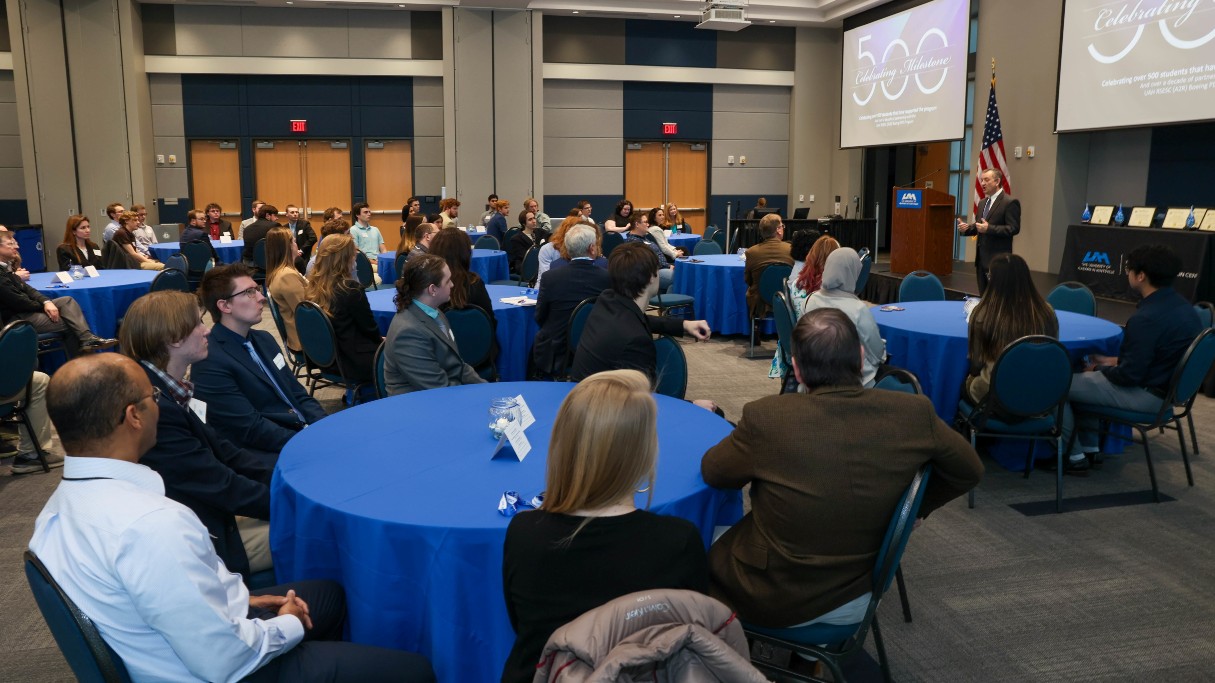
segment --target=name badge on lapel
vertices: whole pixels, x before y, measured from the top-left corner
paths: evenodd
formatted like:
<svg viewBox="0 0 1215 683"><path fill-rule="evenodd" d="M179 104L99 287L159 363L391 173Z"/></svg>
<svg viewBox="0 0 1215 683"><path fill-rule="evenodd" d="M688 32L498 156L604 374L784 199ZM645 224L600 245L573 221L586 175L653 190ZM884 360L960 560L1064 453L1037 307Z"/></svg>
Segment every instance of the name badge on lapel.
<svg viewBox="0 0 1215 683"><path fill-rule="evenodd" d="M201 422L206 423L207 404L203 401L192 397L189 402L189 409L199 418Z"/></svg>
<svg viewBox="0 0 1215 683"><path fill-rule="evenodd" d="M286 365L284 358L281 352L272 360L274 364L277 369L282 370Z"/></svg>

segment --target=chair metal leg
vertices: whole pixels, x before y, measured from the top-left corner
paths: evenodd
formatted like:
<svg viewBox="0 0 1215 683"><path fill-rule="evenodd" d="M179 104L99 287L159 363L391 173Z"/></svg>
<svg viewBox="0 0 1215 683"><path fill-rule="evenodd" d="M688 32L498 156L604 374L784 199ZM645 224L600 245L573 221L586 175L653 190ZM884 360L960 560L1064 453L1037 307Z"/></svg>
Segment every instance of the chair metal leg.
<svg viewBox="0 0 1215 683"><path fill-rule="evenodd" d="M1027 454L1025 471L1023 475L1023 479L1028 479L1032 470L1035 450L1036 450L1036 441L1032 440L1028 440L1028 452Z"/></svg>
<svg viewBox="0 0 1215 683"><path fill-rule="evenodd" d="M1185 436L1180 420L1175 420L1180 444L1181 453L1187 476L1189 487L1194 485L1191 467L1187 451ZM1190 426L1192 430L1192 421Z"/></svg>
<svg viewBox="0 0 1215 683"><path fill-rule="evenodd" d="M1057 453L1056 482L1056 513L1062 513L1062 496L1063 482L1064 466L1063 462L1064 458L1064 449L1061 437L1056 439L1057 445L1056 449Z"/></svg>
<svg viewBox="0 0 1215 683"><path fill-rule="evenodd" d="M1192 416L1192 412L1187 412L1187 419L1195 456L1199 456L1199 448L1195 432L1194 424ZM1193 485L1192 480L1190 485Z"/></svg>
<svg viewBox="0 0 1215 683"><path fill-rule="evenodd" d="M27 414L23 410L18 413L21 424L25 427L32 443L33 443L36 455L43 469L43 473L49 473L50 469L46 454L43 450L40 444L36 433L32 427ZM27 406L29 400L27 396L26 402Z"/></svg>
<svg viewBox="0 0 1215 683"><path fill-rule="evenodd" d="M972 488L968 494L968 509L974 509L975 505L975 488ZM975 430L971 427L970 432L970 442L972 450L976 450L977 439Z"/></svg>
<svg viewBox="0 0 1215 683"><path fill-rule="evenodd" d="M757 326L755 317L750 319L750 341L748 351L748 358L754 358L754 354L756 331Z"/></svg>
<svg viewBox="0 0 1215 683"><path fill-rule="evenodd" d="M874 635L875 648L877 651L880 665L885 683L892 683L892 679L890 671L889 664L885 650L878 619L875 613L872 622L872 627ZM842 680L842 673L840 678L835 680ZM833 678L836 672L833 670Z"/></svg>
<svg viewBox="0 0 1215 683"><path fill-rule="evenodd" d="M1145 453L1145 457L1151 482L1153 495L1155 502L1159 503L1160 499L1157 481L1150 453L1150 444L1149 446L1146 430L1139 429L1142 437Z"/></svg>
<svg viewBox="0 0 1215 683"><path fill-rule="evenodd" d="M895 576L905 623L912 623L912 616L901 566L896 569Z"/></svg>

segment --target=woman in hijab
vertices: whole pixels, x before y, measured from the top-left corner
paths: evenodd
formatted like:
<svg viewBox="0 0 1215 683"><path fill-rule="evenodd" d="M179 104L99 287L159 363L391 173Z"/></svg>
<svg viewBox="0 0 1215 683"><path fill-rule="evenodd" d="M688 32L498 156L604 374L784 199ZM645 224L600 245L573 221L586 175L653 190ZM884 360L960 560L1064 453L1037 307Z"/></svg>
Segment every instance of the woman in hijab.
<svg viewBox="0 0 1215 683"><path fill-rule="evenodd" d="M802 314L821 308L835 308L845 313L855 323L864 351L862 380L865 387L873 387L878 368L886 359L885 345L868 304L858 298L854 292L861 269L861 261L855 249L841 247L828 254L823 270L822 287L807 299Z"/></svg>

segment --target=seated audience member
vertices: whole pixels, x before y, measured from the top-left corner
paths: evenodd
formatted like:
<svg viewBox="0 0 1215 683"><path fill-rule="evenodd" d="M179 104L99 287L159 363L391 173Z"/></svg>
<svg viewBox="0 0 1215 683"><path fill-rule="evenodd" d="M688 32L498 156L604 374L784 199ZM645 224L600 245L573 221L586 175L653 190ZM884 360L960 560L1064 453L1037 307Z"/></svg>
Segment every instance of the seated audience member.
<svg viewBox="0 0 1215 683"><path fill-rule="evenodd" d="M806 265L808 257L813 245L820 236L820 231L812 229L803 229L795 232L792 239L790 256L794 261L791 272L786 281L786 294L795 315L799 315L806 299L811 293L801 288L797 283Z"/></svg>
<svg viewBox="0 0 1215 683"><path fill-rule="evenodd" d="M756 206L749 210L746 216L747 219L755 219L760 218L763 212L767 211L767 201L765 197L758 198Z"/></svg>
<svg viewBox="0 0 1215 683"><path fill-rule="evenodd" d="M117 354L101 354L71 361L55 374L48 393L48 409L68 454L63 480L39 514L29 546L65 593L94 624L135 681L434 681L429 663L420 655L350 643L320 642L341 640L345 618L345 596L338 583L322 580L275 586L251 593L214 552L208 529L190 509L165 496L162 477L138 461L157 441L160 405L148 376L133 360Z"/></svg>
<svg viewBox="0 0 1215 683"><path fill-rule="evenodd" d="M568 267L552 270L539 288L535 315L539 328L535 338L532 354L535 368L547 376L559 377L565 374L568 353L567 336L571 313L581 301L599 296L603 291L611 287L611 279L607 270L596 266L594 262L599 253L596 230L586 225L576 225L566 231L563 247L570 256Z"/></svg>
<svg viewBox="0 0 1215 683"><path fill-rule="evenodd" d="M91 330L76 300L65 296L50 300L28 284L19 273L19 245L13 233L8 231L0 231L0 325L5 325L15 319L28 320L38 333L63 332L68 356L78 355L82 349L92 350L114 346L118 340L98 337Z"/></svg>
<svg viewBox="0 0 1215 683"><path fill-rule="evenodd" d="M142 255L151 257L150 250L150 245L158 243L155 231L151 226L147 225L147 210L145 206L141 204L134 204L130 209L137 214L137 225L133 230L135 237L135 248Z"/></svg>
<svg viewBox="0 0 1215 683"><path fill-rule="evenodd" d="M805 312L805 301L822 286L823 271L827 257L835 250L840 248L839 242L829 235L822 235L815 239L805 258L805 263L796 280L792 280L792 272L789 281L794 283L791 289L793 297L799 304L793 309L800 314Z"/></svg>
<svg viewBox="0 0 1215 683"><path fill-rule="evenodd" d="M862 351L854 324L841 310L820 308L800 319L793 333L793 365L798 381L810 391L769 396L747 404L735 430L704 455L701 474L708 485L731 490L751 485L751 511L713 544L709 551L711 594L734 608L743 621L762 627L783 628L811 623L850 624L860 622L867 607L876 554L900 497L923 464L934 465L919 516L923 517L977 485L984 471L977 455L964 438L939 419L927 397L889 391L865 390L861 387Z"/></svg>
<svg viewBox="0 0 1215 683"><path fill-rule="evenodd" d="M211 243L206 222L208 217L203 211L191 210L187 215L188 221L179 238L180 244L185 244L198 242L207 244L210 250L212 260L214 264L220 263L218 255ZM191 269L201 270L197 265Z"/></svg>
<svg viewBox="0 0 1215 683"><path fill-rule="evenodd" d="M359 281L352 277L357 252L354 241L348 235L337 235L328 237L317 250L318 254L316 265L307 283L306 298L321 307L331 320L337 344L337 367L326 368L327 372L344 375L347 379L360 383L371 382L373 375L374 355L383 339L372 313L365 293Z"/></svg>
<svg viewBox="0 0 1215 683"><path fill-rule="evenodd" d="M684 250L672 247L667 239L666 230L663 226L666 220L665 210L660 206L651 209L646 216L649 224L648 231L653 241L657 244L668 261L672 262L677 258L685 255Z"/></svg>
<svg viewBox="0 0 1215 683"><path fill-rule="evenodd" d="M63 240L56 249L57 264L59 271L68 271L74 264L83 267L92 266L98 269L102 268L100 247L90 239L91 233L90 223L88 217L83 215L72 215L67 221Z"/></svg>
<svg viewBox="0 0 1215 683"><path fill-rule="evenodd" d="M142 456L141 463L156 471L164 481L165 496L191 509L208 530L216 552L229 570L245 577L271 567L269 543L270 481L276 459L266 459L246 452L219 436L208 424L206 404L193 397L193 384L184 379L191 365L208 356L207 331L197 297L178 291L159 291L140 297L128 308L120 334L122 352L140 364L157 394L154 398L159 412L154 445Z"/></svg>
<svg viewBox="0 0 1215 683"><path fill-rule="evenodd" d="M356 220L349 230L349 235L354 241L356 248L367 257L374 271L378 265L378 255L387 251L383 236L379 229L371 223L373 213L367 203L357 203L351 209Z"/></svg>
<svg viewBox="0 0 1215 683"><path fill-rule="evenodd" d="M505 236L508 229L508 217L511 203L507 200L497 200L491 205L495 213L490 218L486 226L487 234L496 238L503 249L507 246Z"/></svg>
<svg viewBox="0 0 1215 683"><path fill-rule="evenodd" d="M654 253L658 261L659 286L657 293L665 293L672 284L674 271L673 266L674 261L665 256L649 231L648 216L640 212L636 212L631 220L630 229L625 236L625 241L642 243Z"/></svg>
<svg viewBox="0 0 1215 683"><path fill-rule="evenodd" d="M605 222L603 227L606 232L624 233L628 232L634 210L632 202L627 199L622 199L616 206L612 216Z"/></svg>
<svg viewBox="0 0 1215 683"><path fill-rule="evenodd" d="M641 590L666 588L707 591L707 569L703 542L696 527L686 520L636 509L637 490L652 492L657 461L656 405L645 377L636 371L622 370L596 374L575 387L561 404L549 444L544 499L541 509L517 513L508 527L503 553L503 587L510 621L517 635L501 679L505 683L531 682L544 646L554 631L589 610L618 597Z"/></svg>
<svg viewBox="0 0 1215 683"><path fill-rule="evenodd" d="M1059 326L1055 312L1034 286L1028 265L1021 257L1009 252L993 257L989 265L989 283L983 297L970 315L968 334L970 369L965 385L966 399L977 405L987 394L990 387L991 373L999 356L1006 346L1024 336L1041 334L1057 339Z"/></svg>
<svg viewBox="0 0 1215 683"><path fill-rule="evenodd" d="M1067 467L1070 472L1083 472L1089 465L1087 455L1095 457L1099 450L1096 418L1087 417L1074 418L1071 402L1114 407L1125 410L1154 413L1160 409L1173 373L1188 347L1202 330L1198 316L1191 304L1171 287L1182 266L1180 258L1167 245L1153 244L1138 246L1126 256L1125 265L1129 287L1142 297L1136 311L1126 323L1118 356L1112 357L1090 354L1086 371L1074 374L1064 415L1064 441L1070 444L1074 431L1076 436Z"/></svg>
<svg viewBox="0 0 1215 683"><path fill-rule="evenodd" d="M856 284L861 268L861 261L856 251L843 246L828 255L824 269L821 289L812 294L806 302L805 310L809 312L822 308L832 308L844 312L855 325L864 353L861 380L863 386L869 388L873 386L878 368L886 361L885 342L882 338L868 303L859 299L855 293Z"/></svg>
<svg viewBox="0 0 1215 683"><path fill-rule="evenodd" d="M591 204L588 200L579 200L576 205L576 207L582 218L582 222L596 227L597 229L599 227L592 215L593 208Z"/></svg>
<svg viewBox="0 0 1215 683"><path fill-rule="evenodd" d="M441 231L431 240L430 253L443 258L449 267L453 286L449 301L443 310L456 309L464 309L475 304L488 314L492 326L496 331L496 322L491 301L485 283L478 274L470 270L472 245L466 233L458 229L450 228Z"/></svg>
<svg viewBox="0 0 1215 683"><path fill-rule="evenodd" d="M679 211L676 203L668 203L665 207L665 220L661 226L664 230L670 230L677 233L685 233L689 234L693 232L691 225L686 222Z"/></svg>
<svg viewBox="0 0 1215 683"><path fill-rule="evenodd" d="M6 453L0 453L0 459L12 458L11 466L7 469L14 475L44 472L42 465L38 457L35 442L45 456L50 468L63 467L63 455L54 451L51 430L51 424L46 407L46 393L50 378L47 374L35 369L29 384L16 396L0 397L0 404L20 401L33 432L23 423L17 424L18 443L15 455L11 449ZM0 467L0 473L6 468Z"/></svg>
<svg viewBox="0 0 1215 683"><path fill-rule="evenodd" d="M106 207L106 214L110 220L105 227L103 231L103 242L109 242L120 226L119 218L126 210L121 203L112 203Z"/></svg>
<svg viewBox="0 0 1215 683"><path fill-rule="evenodd" d="M323 224L320 237L316 246L319 247L320 241L324 240L326 236L334 234L349 234L350 224L346 221L340 218L328 220ZM306 267L305 275L309 275L314 267L317 255L315 248Z"/></svg>
<svg viewBox="0 0 1215 683"><path fill-rule="evenodd" d="M520 269L528 251L534 247L542 246L548 237L547 233L538 228L534 213L524 210L519 215L520 230L513 235L507 247L510 270L517 273Z"/></svg>
<svg viewBox="0 0 1215 683"><path fill-rule="evenodd" d="M552 234L548 242L543 245L538 253L538 261L539 267L538 271L537 288L545 273L552 267L554 262L563 257L561 249L566 233L572 226L582 223L581 214L577 209L573 209Z"/></svg>
<svg viewBox="0 0 1215 683"><path fill-rule="evenodd" d="M261 207L266 204L260 200L255 199L252 203L251 207L252 211L250 217L241 221L238 227L238 232L232 237L246 240L244 230L263 217L259 214Z"/></svg>
<svg viewBox="0 0 1215 683"><path fill-rule="evenodd" d="M415 215L423 215L420 210L420 199L415 196L410 196L403 207L401 213L403 225L407 220L408 216Z"/></svg>
<svg viewBox="0 0 1215 683"><path fill-rule="evenodd" d="M401 227L401 234L395 251L398 256L402 254L407 254L412 250L416 243L416 238L415 234L418 226L426 222L426 217L421 214L415 214L407 216Z"/></svg>
<svg viewBox="0 0 1215 683"><path fill-rule="evenodd" d="M533 197L529 197L524 200L523 205L524 209L535 214L538 228L548 233L552 233L551 219L547 214L541 211L537 200Z"/></svg>
<svg viewBox="0 0 1215 683"><path fill-rule="evenodd" d="M302 352L302 348L295 325L295 311L299 303L307 299L306 290L309 281L297 271L295 255L299 252L292 232L286 228L277 228L269 231L266 237L266 247L267 267L266 286L278 310L286 332L285 343L288 349L296 353Z"/></svg>
<svg viewBox="0 0 1215 683"><path fill-rule="evenodd" d="M196 397L208 404L208 422L225 438L248 451L273 458L295 433L325 417L325 411L304 389L293 375L272 334L252 327L261 322L265 298L243 263L214 267L204 275L199 287L199 296L214 322L209 338L209 352L206 358L193 364L191 374Z"/></svg>
<svg viewBox="0 0 1215 683"><path fill-rule="evenodd" d="M646 315L649 299L656 293L658 285L658 258L646 243L627 242L615 248L610 256L608 271L612 287L599 295L585 325L576 352L571 375L577 382L600 371L616 369L636 369L652 379L656 376L657 361L652 335L658 334L677 336L688 334L705 341L711 333L705 320L685 321L676 318Z"/></svg>
<svg viewBox="0 0 1215 683"><path fill-rule="evenodd" d="M138 264L138 268L144 270L160 270L164 269L164 264L148 255L141 253L135 248L136 240L134 229L138 227L138 215L132 211L124 211L119 218L119 229L115 231L111 238L112 242L126 254L128 262Z"/></svg>
<svg viewBox="0 0 1215 683"><path fill-rule="evenodd" d="M210 240L220 240L225 233L230 237L235 237L230 222L222 217L222 207L216 203L211 203L206 205L205 209L206 217L206 224L204 228Z"/></svg>
<svg viewBox="0 0 1215 683"><path fill-rule="evenodd" d="M487 197L486 210L482 215L480 219L480 225L487 226L489 222L497 211L496 207L494 205L498 200L498 195L492 193Z"/></svg>
<svg viewBox="0 0 1215 683"><path fill-rule="evenodd" d="M769 310L768 303L761 300L760 285L763 270L769 265L774 264L792 265L791 245L783 240L784 234L784 225L779 215L769 214L760 219L759 230L762 241L748 248L745 253L744 279L747 286L746 298L749 312L754 317L761 317L767 314Z"/></svg>
<svg viewBox="0 0 1215 683"><path fill-rule="evenodd" d="M424 222L418 225L414 232L414 243L412 247L409 251L406 260L416 256L429 253L431 242L441 229L437 224L441 221Z"/></svg>
<svg viewBox="0 0 1215 683"><path fill-rule="evenodd" d="M443 229L449 227L458 227L455 219L459 216L459 210L460 202L453 197L444 198L440 203L440 212L441 224L439 229Z"/></svg>
<svg viewBox="0 0 1215 683"><path fill-rule="evenodd" d="M343 220L343 211L338 207L328 207L323 213L323 219L324 223L334 220ZM347 223L347 227L349 227L349 223Z"/></svg>
<svg viewBox="0 0 1215 683"><path fill-rule="evenodd" d="M242 260L246 266L257 268L254 258L254 252L257 242L264 239L269 230L279 226L278 221L278 210L274 205L263 204L258 207L255 220L242 228L241 238L244 242L242 249Z"/></svg>
<svg viewBox="0 0 1215 683"><path fill-rule="evenodd" d="M299 253L295 259L297 269L305 269L317 240L316 234L307 217L301 215L301 209L289 203L286 208L286 222L285 227L292 232Z"/></svg>
<svg viewBox="0 0 1215 683"><path fill-rule="evenodd" d="M384 356L386 389L390 396L428 389L485 382L474 369L462 360L448 321L440 309L447 303L453 288L450 268L442 258L436 255L424 254L409 260L396 284L397 294L395 298L397 309L386 338Z"/></svg>

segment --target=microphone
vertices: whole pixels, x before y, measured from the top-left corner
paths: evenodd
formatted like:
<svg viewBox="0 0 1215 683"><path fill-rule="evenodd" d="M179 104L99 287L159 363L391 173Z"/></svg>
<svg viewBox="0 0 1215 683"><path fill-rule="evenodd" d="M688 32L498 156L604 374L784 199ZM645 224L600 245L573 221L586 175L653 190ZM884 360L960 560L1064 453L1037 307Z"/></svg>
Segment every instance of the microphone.
<svg viewBox="0 0 1215 683"><path fill-rule="evenodd" d="M912 188L922 181L935 174L940 172L945 169L941 167L914 180L911 183L903 185L895 185L894 189Z"/></svg>

